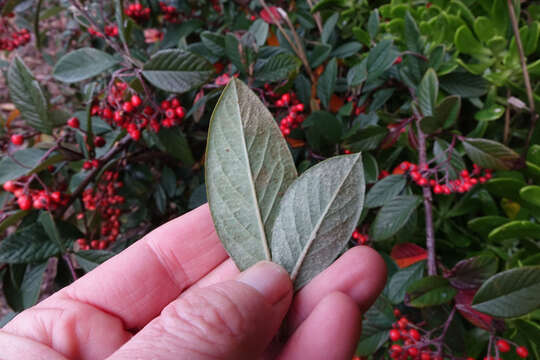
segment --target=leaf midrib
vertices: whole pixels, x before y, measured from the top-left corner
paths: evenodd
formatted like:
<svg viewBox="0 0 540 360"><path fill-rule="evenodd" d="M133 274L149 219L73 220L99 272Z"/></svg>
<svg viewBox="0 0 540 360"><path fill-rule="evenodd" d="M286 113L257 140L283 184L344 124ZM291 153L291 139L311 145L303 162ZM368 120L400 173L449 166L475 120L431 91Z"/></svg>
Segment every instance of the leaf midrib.
<svg viewBox="0 0 540 360"><path fill-rule="evenodd" d="M249 185L255 205L256 211L257 222L259 226L259 231L262 237L263 249L267 260L271 260L271 256L265 231L264 223L263 223L258 202L258 200L250 164L249 161L249 155L246 141L245 137L245 133L242 122L241 112L239 100L239 95L235 80L232 80L235 88L236 102L236 109L238 113L239 125L242 135L241 137L242 141L242 149L245 155L247 163L247 167L249 174Z"/></svg>
<svg viewBox="0 0 540 360"><path fill-rule="evenodd" d="M359 157L358 155L355 161L354 161L349 170L344 176L342 180L325 208L310 235L309 240L304 247L291 273L291 279L294 283L306 256L313 243L315 239L315 236L322 223L325 219L325 216L334 202L340 190L344 183L347 179L358 161Z"/></svg>

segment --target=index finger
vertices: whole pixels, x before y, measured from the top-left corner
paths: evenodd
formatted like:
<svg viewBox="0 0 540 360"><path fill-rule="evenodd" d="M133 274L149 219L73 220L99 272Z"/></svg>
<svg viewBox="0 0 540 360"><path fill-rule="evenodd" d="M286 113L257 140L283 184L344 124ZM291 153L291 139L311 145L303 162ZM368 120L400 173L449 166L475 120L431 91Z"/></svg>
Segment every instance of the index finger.
<svg viewBox="0 0 540 360"><path fill-rule="evenodd" d="M67 298L94 306L123 320L127 329L136 329L141 328L160 313L165 306L180 295L183 291L228 258L228 256L220 242L213 225L208 206L204 205L159 227L118 255L112 258L69 286L63 289L37 306L47 306L58 297Z"/></svg>

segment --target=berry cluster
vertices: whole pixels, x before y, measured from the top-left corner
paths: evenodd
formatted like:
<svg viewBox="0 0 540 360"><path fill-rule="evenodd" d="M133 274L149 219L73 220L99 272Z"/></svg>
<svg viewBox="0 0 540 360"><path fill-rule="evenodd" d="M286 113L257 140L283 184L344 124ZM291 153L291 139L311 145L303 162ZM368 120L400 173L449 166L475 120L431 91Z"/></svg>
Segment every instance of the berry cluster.
<svg viewBox="0 0 540 360"><path fill-rule="evenodd" d="M351 96L348 96L347 99L348 102L352 102L353 104L353 114L357 116L365 112L367 107L367 104L365 103L361 105L358 104L358 101L355 100L355 97Z"/></svg>
<svg viewBox="0 0 540 360"><path fill-rule="evenodd" d="M82 197L84 209L87 211L96 211L99 215L101 219L101 226L100 233L96 235L97 239L89 240L85 238L81 238L76 241L82 250L95 249L104 249L116 240L119 234L120 224L119 217L122 212L120 206L125 200L123 196L117 194L118 189L123 188L123 183L118 180L119 173L115 171L105 171L96 189L88 188L84 190ZM77 219L82 220L86 214L79 212Z"/></svg>
<svg viewBox="0 0 540 360"><path fill-rule="evenodd" d="M143 5L139 3L132 3L134 4L129 4L125 10L124 11L125 15L132 18L135 22L140 23L138 24L143 23L149 20L151 11L149 7L143 7Z"/></svg>
<svg viewBox="0 0 540 360"><path fill-rule="evenodd" d="M427 165L422 169L416 164L405 161L401 163L394 169L393 174L403 174L407 173L416 184L423 187L426 186L430 186L435 194L440 194L449 195L453 193L464 193L470 191L475 185L484 183L492 177L492 169L483 169L474 163L472 173L465 169L460 172L458 179L450 180L444 180L443 184L437 177L438 170L436 168L430 169ZM387 171L384 175L388 175Z"/></svg>
<svg viewBox="0 0 540 360"><path fill-rule="evenodd" d="M164 20L171 23L178 23L180 22L178 10L173 6L168 5L160 0L159 5L161 10L164 15Z"/></svg>
<svg viewBox="0 0 540 360"><path fill-rule="evenodd" d="M59 191L50 192L46 190L29 189L27 185L21 182L29 179L23 178L19 182L11 181L7 181L3 186L4 190L13 194L20 209L25 210L35 209L54 210L61 206L67 205L69 198L68 194L63 194Z"/></svg>
<svg viewBox="0 0 540 360"><path fill-rule="evenodd" d="M28 43L31 38L31 36L28 30L24 28L20 30L16 28L9 22L7 17L0 17L0 50L12 51L13 50ZM8 17L12 17L11 13Z"/></svg>
<svg viewBox="0 0 540 360"><path fill-rule="evenodd" d="M353 232L352 237L357 243L361 245L365 245L369 240L369 235L367 234L363 234L359 229L355 229Z"/></svg>
<svg viewBox="0 0 540 360"><path fill-rule="evenodd" d="M393 324L393 329L390 330L389 335L390 339L393 343L390 347L390 357L393 359L408 359L410 356L412 359L429 360L442 360L443 358L435 353L429 346L427 346L422 342L423 338L418 329L414 324L410 323L406 317L401 315L399 310L395 308L394 315L401 318Z"/></svg>
<svg viewBox="0 0 540 360"><path fill-rule="evenodd" d="M104 28L105 35L109 37L113 37L118 36L118 27L115 25L106 25ZM91 26L91 27L88 28L88 33L93 36L100 38L104 37L103 33Z"/></svg>
<svg viewBox="0 0 540 360"><path fill-rule="evenodd" d="M497 349L502 353L506 353L510 352L511 348L511 346L508 341L503 339L499 339L498 341L497 339L496 345ZM518 357L523 358L527 358L529 354L527 348L523 346L518 346L514 344L516 349L515 350ZM484 359L487 360L494 360L496 359L492 356L488 356Z"/></svg>
<svg viewBox="0 0 540 360"><path fill-rule="evenodd" d="M279 127L283 135L286 136L290 135L292 129L299 127L305 119L305 115L301 114L305 109L304 104L300 103L296 96L296 94L291 92L292 93L285 93L274 102L275 106L282 108L284 107L288 109L288 113L281 119Z"/></svg>
<svg viewBox="0 0 540 360"><path fill-rule="evenodd" d="M123 82L118 82L113 85L102 106L94 105L92 109L92 115L99 115L107 122L118 126L125 129L135 141L139 140L143 129L150 127L153 131L158 132L162 126L167 128L180 124L186 113L179 100L175 98L168 100L164 100L157 112L151 105L143 106L143 101L138 94L134 94L129 97L127 93L127 84ZM129 100L123 100L128 96Z"/></svg>

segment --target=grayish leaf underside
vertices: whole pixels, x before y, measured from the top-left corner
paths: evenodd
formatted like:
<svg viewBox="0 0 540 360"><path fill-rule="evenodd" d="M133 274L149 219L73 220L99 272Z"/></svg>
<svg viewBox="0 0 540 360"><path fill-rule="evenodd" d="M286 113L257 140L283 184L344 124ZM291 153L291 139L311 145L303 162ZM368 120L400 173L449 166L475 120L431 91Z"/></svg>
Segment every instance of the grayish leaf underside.
<svg viewBox="0 0 540 360"><path fill-rule="evenodd" d="M206 183L209 203L216 230L227 251L241 271L263 259L271 259L268 240L265 234L269 234L277 214L279 202L285 191L297 176L296 170L292 157L272 115L250 89L240 81L233 79L225 89L213 113L209 131L206 158Z"/></svg>
<svg viewBox="0 0 540 360"><path fill-rule="evenodd" d="M280 210L273 227L271 239L272 259L276 262L284 266L291 275L296 289L300 288L328 266L339 254L345 246L360 216L364 200L365 188L361 155L359 153L354 155L340 156L329 159L309 169L289 187L281 202Z"/></svg>

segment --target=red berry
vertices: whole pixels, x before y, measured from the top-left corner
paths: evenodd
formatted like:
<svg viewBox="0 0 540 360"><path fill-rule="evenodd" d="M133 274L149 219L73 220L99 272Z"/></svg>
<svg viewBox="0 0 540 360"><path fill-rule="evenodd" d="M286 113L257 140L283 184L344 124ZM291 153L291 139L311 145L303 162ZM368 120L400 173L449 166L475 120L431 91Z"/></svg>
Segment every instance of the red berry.
<svg viewBox="0 0 540 360"><path fill-rule="evenodd" d="M407 318L403 317L398 321L398 324L401 329L405 329L408 325L408 321Z"/></svg>
<svg viewBox="0 0 540 360"><path fill-rule="evenodd" d="M394 62L394 64L400 64L402 61L402 57L400 56L398 56Z"/></svg>
<svg viewBox="0 0 540 360"><path fill-rule="evenodd" d="M465 169L460 172L460 176L464 178L468 178L470 176L469 172Z"/></svg>
<svg viewBox="0 0 540 360"><path fill-rule="evenodd" d="M179 119L183 119L185 115L185 111L183 107L179 106L175 108L175 111L176 115Z"/></svg>
<svg viewBox="0 0 540 360"><path fill-rule="evenodd" d="M21 210L29 210L31 207L31 198L27 195L22 194L17 200L17 202Z"/></svg>
<svg viewBox="0 0 540 360"><path fill-rule="evenodd" d="M523 346L521 346L516 348L516 353L519 357L523 358L527 358L529 353L527 348Z"/></svg>
<svg viewBox="0 0 540 360"><path fill-rule="evenodd" d="M431 358L430 353L426 352L422 352L420 356L420 359L423 360L431 360Z"/></svg>
<svg viewBox="0 0 540 360"><path fill-rule="evenodd" d="M100 136L96 136L94 139L94 145L99 148L104 146L106 143L106 142L104 138Z"/></svg>
<svg viewBox="0 0 540 360"><path fill-rule="evenodd" d="M396 318L401 316L401 313L399 309L394 309L393 311L394 315Z"/></svg>
<svg viewBox="0 0 540 360"><path fill-rule="evenodd" d="M141 98L137 95L133 95L131 98L131 104L135 107L141 106L142 102Z"/></svg>
<svg viewBox="0 0 540 360"><path fill-rule="evenodd" d="M282 100L284 104L288 104L290 102L291 98L290 94L286 93L282 95L281 100Z"/></svg>
<svg viewBox="0 0 540 360"><path fill-rule="evenodd" d="M107 107L103 109L102 113L102 117L106 119L112 119L114 115L111 109Z"/></svg>
<svg viewBox="0 0 540 360"><path fill-rule="evenodd" d="M167 118L174 119L176 115L175 111L174 110L169 108L165 111L165 115Z"/></svg>
<svg viewBox="0 0 540 360"><path fill-rule="evenodd" d="M86 244L86 239L82 238L80 238L76 240L77 244L82 247L83 246L87 245Z"/></svg>
<svg viewBox="0 0 540 360"><path fill-rule="evenodd" d="M437 184L438 185L435 185L433 190L435 194L439 194L443 193L443 189L442 186L441 186Z"/></svg>
<svg viewBox="0 0 540 360"><path fill-rule="evenodd" d="M93 248L98 248L99 244L99 241L98 240L94 240L90 242L90 246Z"/></svg>
<svg viewBox="0 0 540 360"><path fill-rule="evenodd" d="M418 348L414 347L412 347L407 350L408 354L414 358L415 357L419 354L419 352Z"/></svg>
<svg viewBox="0 0 540 360"><path fill-rule="evenodd" d="M11 136L11 141L13 144L18 146L22 144L24 140L23 136L19 134L15 134Z"/></svg>
<svg viewBox="0 0 540 360"><path fill-rule="evenodd" d="M172 108L176 108L180 106L181 105L179 100L177 98L173 98L170 103L170 104Z"/></svg>
<svg viewBox="0 0 540 360"><path fill-rule="evenodd" d="M73 128L79 128L80 124L78 118L76 117L72 117L67 121L67 125Z"/></svg>
<svg viewBox="0 0 540 360"><path fill-rule="evenodd" d="M170 108L171 106L170 102L166 100L165 100L161 102L161 106L162 110L166 110Z"/></svg>
<svg viewBox="0 0 540 360"><path fill-rule="evenodd" d="M509 352L511 349L510 344L506 341L502 339L501 339L496 342L496 346L498 347L499 351L503 352L504 353Z"/></svg>
<svg viewBox="0 0 540 360"><path fill-rule="evenodd" d="M402 348L401 346L397 344L393 344L390 348L390 352L392 353L396 353L400 354L402 352Z"/></svg>
<svg viewBox="0 0 540 360"><path fill-rule="evenodd" d="M428 180L422 177L423 178L418 179L417 184L420 186L426 186L428 184Z"/></svg>
<svg viewBox="0 0 540 360"><path fill-rule="evenodd" d="M419 341L420 341L421 337L420 333L415 329L410 329L409 332L409 334L414 340Z"/></svg>
<svg viewBox="0 0 540 360"><path fill-rule="evenodd" d="M50 198L51 196L51 198L54 202L59 203L61 199L61 195L59 191L54 191L56 192L52 192Z"/></svg>
<svg viewBox="0 0 540 360"><path fill-rule="evenodd" d="M123 106L122 104L122 109L126 112L128 113L133 111L134 109L134 108L131 102L124 102Z"/></svg>
<svg viewBox="0 0 540 360"><path fill-rule="evenodd" d="M394 342L398 341L401 337L401 336L398 330L395 329L391 329L393 330L390 330L389 335L390 339Z"/></svg>
<svg viewBox="0 0 540 360"><path fill-rule="evenodd" d="M88 170L92 169L93 166L91 161L85 161L83 164L83 168L84 170Z"/></svg>
<svg viewBox="0 0 540 360"><path fill-rule="evenodd" d="M15 183L11 180L5 182L3 186L4 190L8 192L14 192L16 188L16 187Z"/></svg>

